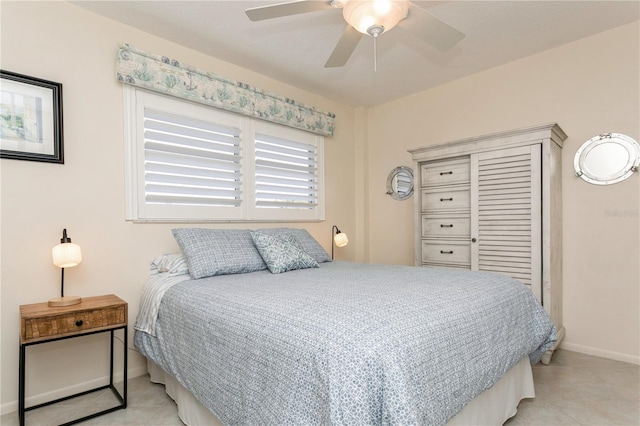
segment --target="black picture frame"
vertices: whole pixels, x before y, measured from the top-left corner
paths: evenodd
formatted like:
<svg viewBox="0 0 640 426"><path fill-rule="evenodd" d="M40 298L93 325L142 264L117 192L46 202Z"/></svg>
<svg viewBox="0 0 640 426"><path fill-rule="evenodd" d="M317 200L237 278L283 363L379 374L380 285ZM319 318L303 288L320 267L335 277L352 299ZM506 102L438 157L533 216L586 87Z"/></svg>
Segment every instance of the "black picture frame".
<svg viewBox="0 0 640 426"><path fill-rule="evenodd" d="M55 82L3 70L0 70L0 158L23 160L64 164L63 137L62 93L62 84Z"/></svg>

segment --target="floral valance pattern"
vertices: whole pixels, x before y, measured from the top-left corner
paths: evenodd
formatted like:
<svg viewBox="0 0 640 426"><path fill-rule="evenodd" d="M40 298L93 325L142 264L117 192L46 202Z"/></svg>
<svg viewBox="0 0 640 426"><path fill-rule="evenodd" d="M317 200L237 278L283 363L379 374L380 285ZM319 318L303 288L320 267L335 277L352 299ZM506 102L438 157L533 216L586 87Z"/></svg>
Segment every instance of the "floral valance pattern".
<svg viewBox="0 0 640 426"><path fill-rule="evenodd" d="M117 79L124 83L218 108L326 136L332 136L334 132L335 115L259 89L247 84L227 79L218 75L184 64L179 61L140 50L123 42L118 50L117 61Z"/></svg>

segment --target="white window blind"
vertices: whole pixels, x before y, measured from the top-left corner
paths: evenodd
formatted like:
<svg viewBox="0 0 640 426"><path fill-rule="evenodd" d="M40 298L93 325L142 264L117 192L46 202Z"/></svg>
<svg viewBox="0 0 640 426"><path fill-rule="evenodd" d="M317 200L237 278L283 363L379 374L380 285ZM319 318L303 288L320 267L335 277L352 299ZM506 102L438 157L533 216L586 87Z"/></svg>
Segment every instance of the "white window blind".
<svg viewBox="0 0 640 426"><path fill-rule="evenodd" d="M241 130L235 127L222 125L146 108L144 108L144 146L145 202L156 204L226 206L240 207L241 202L241 153L240 140Z"/></svg>
<svg viewBox="0 0 640 426"><path fill-rule="evenodd" d="M190 222L225 221L312 221L324 219L323 174L323 137L299 130L260 121L182 100L153 94L140 89L125 87L125 116L127 127L126 181L127 185L127 219L135 221Z"/></svg>
<svg viewBox="0 0 640 426"><path fill-rule="evenodd" d="M317 153L314 145L284 139L256 133L255 142L255 162L256 206L262 208L311 209L317 207Z"/></svg>

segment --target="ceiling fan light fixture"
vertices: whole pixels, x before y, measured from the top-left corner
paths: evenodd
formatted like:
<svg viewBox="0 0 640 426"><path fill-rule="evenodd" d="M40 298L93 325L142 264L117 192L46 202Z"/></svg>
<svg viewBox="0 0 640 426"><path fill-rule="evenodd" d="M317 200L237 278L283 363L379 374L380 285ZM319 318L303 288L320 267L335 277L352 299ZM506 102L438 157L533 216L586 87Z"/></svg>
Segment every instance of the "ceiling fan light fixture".
<svg viewBox="0 0 640 426"><path fill-rule="evenodd" d="M343 9L343 15L345 20L358 31L364 34L372 35L369 29L373 27L377 28L381 27L383 31L388 31L397 25L398 22L407 17L409 2L408 0L371 0L365 1L351 0L346 3ZM381 33L376 31L378 36Z"/></svg>

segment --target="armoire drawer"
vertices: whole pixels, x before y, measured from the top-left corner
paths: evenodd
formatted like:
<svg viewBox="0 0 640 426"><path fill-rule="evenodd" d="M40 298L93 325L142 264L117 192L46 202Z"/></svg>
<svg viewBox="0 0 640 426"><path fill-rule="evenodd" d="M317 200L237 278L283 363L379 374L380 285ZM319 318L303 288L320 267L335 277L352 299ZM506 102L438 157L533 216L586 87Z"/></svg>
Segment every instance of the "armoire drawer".
<svg viewBox="0 0 640 426"><path fill-rule="evenodd" d="M430 262L426 262L421 265L423 267L445 268L451 268L468 270L470 269L470 265L464 264L442 264Z"/></svg>
<svg viewBox="0 0 640 426"><path fill-rule="evenodd" d="M447 188L435 190L431 189L422 191L421 203L423 212L434 211L468 210L470 209L470 189L468 185L456 188Z"/></svg>
<svg viewBox="0 0 640 426"><path fill-rule="evenodd" d="M422 187L429 186L448 185L452 184L467 183L470 181L470 162L469 157L465 158L439 162L426 163L421 166L421 183Z"/></svg>
<svg viewBox="0 0 640 426"><path fill-rule="evenodd" d="M422 262L425 263L451 264L464 265L470 265L470 243L466 241L426 240L422 240Z"/></svg>
<svg viewBox="0 0 640 426"><path fill-rule="evenodd" d="M462 215L432 216L434 215L422 215L422 236L434 238L451 237L458 238L470 236L470 217Z"/></svg>

